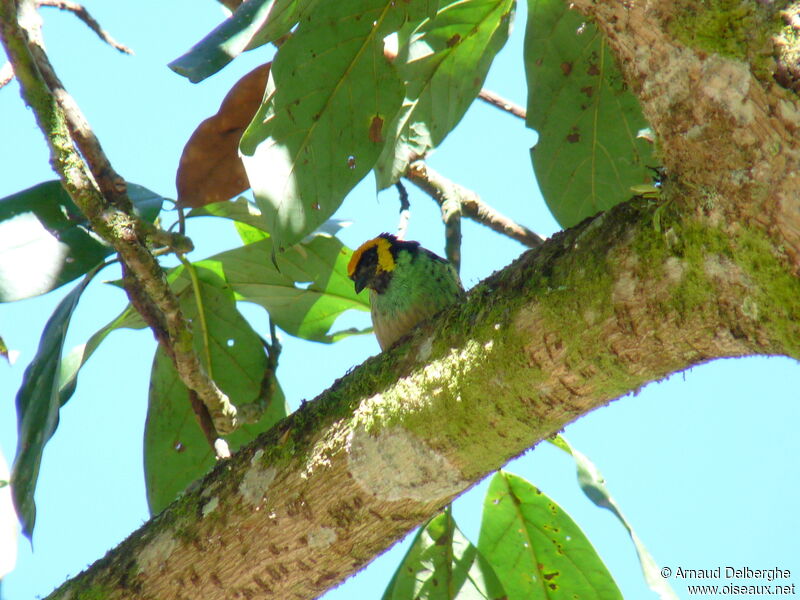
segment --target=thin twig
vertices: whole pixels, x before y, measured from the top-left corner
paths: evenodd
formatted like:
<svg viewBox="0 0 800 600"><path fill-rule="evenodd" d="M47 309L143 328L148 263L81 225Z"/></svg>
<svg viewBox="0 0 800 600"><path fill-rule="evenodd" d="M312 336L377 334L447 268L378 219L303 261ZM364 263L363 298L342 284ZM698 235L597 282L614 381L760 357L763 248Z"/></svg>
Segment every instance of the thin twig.
<svg viewBox="0 0 800 600"><path fill-rule="evenodd" d="M82 21L104 41L111 46L121 52L130 55L134 54L133 50L126 46L118 42L105 31L96 20L92 17L88 11L83 5L67 0L36 0L37 6L42 6L53 7L71 12Z"/></svg>
<svg viewBox="0 0 800 600"><path fill-rule="evenodd" d="M503 215L482 201L476 193L464 187L449 180L432 169L422 161L416 161L410 165L405 174L406 178L437 201L441 206L448 196L453 196L458 199L461 215L467 217L517 241L526 246L533 248L540 246L544 241L541 236Z"/></svg>
<svg viewBox="0 0 800 600"><path fill-rule="evenodd" d="M14 76L14 72L12 64L9 62L5 62L0 68L0 88L1 88L8 84L12 80Z"/></svg>
<svg viewBox="0 0 800 600"><path fill-rule="evenodd" d="M126 290L132 303L142 315L175 364L177 372L188 388L195 391L207 407L219 432L225 435L236 427L236 410L228 398L207 375L192 347L192 335L175 296L159 264L146 245L146 229L133 212L124 179L115 172L77 105L61 84L45 52L41 36L41 23L34 0L0 0L0 39L13 66L25 101L31 107L50 148L52 165L70 196L89 220L94 231L115 248L121 258Z"/></svg>
<svg viewBox="0 0 800 600"><path fill-rule="evenodd" d="M526 119L526 110L522 107L510 101L487 89L482 89L479 93L478 97L482 100L490 104L524 120Z"/></svg>
<svg viewBox="0 0 800 600"><path fill-rule="evenodd" d="M407 189L399 180L395 185L398 191L400 202L399 220L397 230L396 237L401 240L405 239L405 237L410 219L410 204Z"/></svg>

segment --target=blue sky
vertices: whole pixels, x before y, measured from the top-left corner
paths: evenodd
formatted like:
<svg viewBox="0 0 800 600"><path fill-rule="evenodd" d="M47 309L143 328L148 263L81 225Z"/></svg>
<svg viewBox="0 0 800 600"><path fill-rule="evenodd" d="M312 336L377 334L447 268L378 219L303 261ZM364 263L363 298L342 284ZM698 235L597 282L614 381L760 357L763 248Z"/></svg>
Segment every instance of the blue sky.
<svg viewBox="0 0 800 600"><path fill-rule="evenodd" d="M782 357L718 361L677 375L587 415L565 429L568 440L598 465L617 501L657 561L673 568L751 567L791 569L793 582L800 585L800 555L797 551L800 436L800 364ZM113 333L82 371L77 393L62 413L60 426L45 453L37 493L38 516L33 549L23 539L17 566L1 585L0 598L14 600L42 596L101 556L148 519L142 470L141 444L154 342L149 331ZM165 67L223 18L215 1L146 2L86 2L86 6L112 35L135 50L135 57L123 56L101 42L74 17L44 8L45 40L59 75L85 112L117 170L129 180L173 198L174 174L183 145L198 122L214 113L226 90L243 74L270 56L252 51L209 80L195 86ZM429 161L435 169L477 192L494 207L546 236L558 230L535 187L528 151L536 136L520 120L478 103ZM589 536L627 598L650 598L627 533L608 512L595 508L578 489L572 461L558 450L542 445L506 467L530 480L567 510ZM0 91L0 198L55 176L49 169L46 145L14 82ZM66 289L45 296L0 306L0 336L21 355L15 365L0 364L0 448L10 463L16 447L14 399L24 368L35 352L42 326ZM285 338L278 376L292 407L324 390L334 379L379 350L372 336L347 339L332 347ZM358 186L335 216L355 221L340 237L352 247L397 224L397 199L393 190L376 195L371 174ZM465 221L461 277L468 288L514 259L524 248L473 223ZM124 293L97 280L90 286L75 315L66 347L81 343L125 307ZM512 39L498 58L485 86L521 104L527 98L522 59L525 10L520 6ZM379 597L408 541L376 560L366 571L324 598ZM443 254L443 233L435 204L410 186L412 214L408 236ZM231 225L206 219L189 224L197 250L189 258L200 259L238 243ZM455 516L466 535L476 542L484 483L456 503ZM368 324L368 314L345 316L343 324ZM264 325L262 310L244 306L244 313ZM686 582L672 580L678 596L686 597ZM111 267L99 279L112 280L119 276ZM315 364L314 377L307 376L307 364Z"/></svg>

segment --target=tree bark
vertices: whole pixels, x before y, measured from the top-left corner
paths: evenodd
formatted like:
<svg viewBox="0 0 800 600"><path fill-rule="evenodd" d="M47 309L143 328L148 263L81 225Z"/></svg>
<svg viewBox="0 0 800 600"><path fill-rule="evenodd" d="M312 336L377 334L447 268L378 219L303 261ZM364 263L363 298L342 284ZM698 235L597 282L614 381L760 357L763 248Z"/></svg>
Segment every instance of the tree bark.
<svg viewBox="0 0 800 600"><path fill-rule="evenodd" d="M714 358L758 354L785 354L800 358L800 285L763 230L742 224L732 236L725 221L649 200L635 200L563 232L474 288L465 304L451 309L392 350L371 359L209 474L206 478L95 565L56 592L52 598L75 598L91 591L108 598L314 598L358 569L479 479L581 415L667 375Z"/></svg>
<svg viewBox="0 0 800 600"><path fill-rule="evenodd" d="M475 287L465 302L418 329L396 348L369 360L215 470L100 561L52 594L51 598L313 598L349 576L482 477L587 412L660 378L714 358L777 353L800 358L800 188L798 97L753 67L751 59L726 57L689 44L674 23L677 11L702 10L699 3L670 1L660 3L576 0L574 4L598 23L619 60L629 86L637 93L659 142L667 175L660 200L635 199L558 235Z"/></svg>

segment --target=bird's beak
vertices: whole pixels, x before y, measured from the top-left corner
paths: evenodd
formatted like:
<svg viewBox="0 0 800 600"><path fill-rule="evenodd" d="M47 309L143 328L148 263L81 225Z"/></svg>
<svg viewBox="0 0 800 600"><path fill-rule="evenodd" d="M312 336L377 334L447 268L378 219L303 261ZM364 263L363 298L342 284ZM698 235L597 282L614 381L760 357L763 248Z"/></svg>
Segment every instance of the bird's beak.
<svg viewBox="0 0 800 600"><path fill-rule="evenodd" d="M353 279L355 291L358 295L367 285L367 281L368 277L363 273L356 273Z"/></svg>

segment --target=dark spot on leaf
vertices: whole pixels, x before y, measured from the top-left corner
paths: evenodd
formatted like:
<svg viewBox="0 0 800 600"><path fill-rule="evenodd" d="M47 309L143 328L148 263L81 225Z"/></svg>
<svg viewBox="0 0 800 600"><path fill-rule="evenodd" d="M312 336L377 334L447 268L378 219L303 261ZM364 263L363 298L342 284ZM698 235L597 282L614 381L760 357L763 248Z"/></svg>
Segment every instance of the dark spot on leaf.
<svg viewBox="0 0 800 600"><path fill-rule="evenodd" d="M185 447L183 443L179 441L178 441L174 444L173 448L176 452L180 453L184 451Z"/></svg>
<svg viewBox="0 0 800 600"><path fill-rule="evenodd" d="M461 38L460 34L456 33L451 37L447 40L446 44L448 48L451 48L457 44L461 39Z"/></svg>
<svg viewBox="0 0 800 600"><path fill-rule="evenodd" d="M321 210L321 207L319 203L318 202L314 202L316 203L312 204L312 208L315 210Z"/></svg>
<svg viewBox="0 0 800 600"><path fill-rule="evenodd" d="M580 91L588 97L591 98L593 94L594 89L593 86L586 86L580 89Z"/></svg>
<svg viewBox="0 0 800 600"><path fill-rule="evenodd" d="M356 161L355 156L351 155L347 157L347 164L350 169L354 169L356 166Z"/></svg>
<svg viewBox="0 0 800 600"><path fill-rule="evenodd" d="M543 58L537 58L534 63L537 67L542 65L543 63Z"/></svg>
<svg viewBox="0 0 800 600"><path fill-rule="evenodd" d="M595 76L600 75L600 70L597 64L595 63L591 63L588 68L587 70L587 74L591 76Z"/></svg>
<svg viewBox="0 0 800 600"><path fill-rule="evenodd" d="M552 583L551 583L547 585L550 589L554 591L558 589L558 587L556 584Z"/></svg>
<svg viewBox="0 0 800 600"><path fill-rule="evenodd" d="M572 132L566 136L566 140L570 143L577 143L580 141L581 137L579 132L577 128L573 128ZM551 509L552 511L552 506Z"/></svg>
<svg viewBox="0 0 800 600"><path fill-rule="evenodd" d="M382 129L384 121L380 116L376 115L371 120L369 131L369 139L374 143L383 143L384 139L382 133Z"/></svg>
<svg viewBox="0 0 800 600"><path fill-rule="evenodd" d="M560 66L563 74L564 76L568 76L571 72L573 66L571 62L562 62Z"/></svg>
<svg viewBox="0 0 800 600"><path fill-rule="evenodd" d="M550 573L543 573L543 578L548 581L561 574L557 571Z"/></svg>

